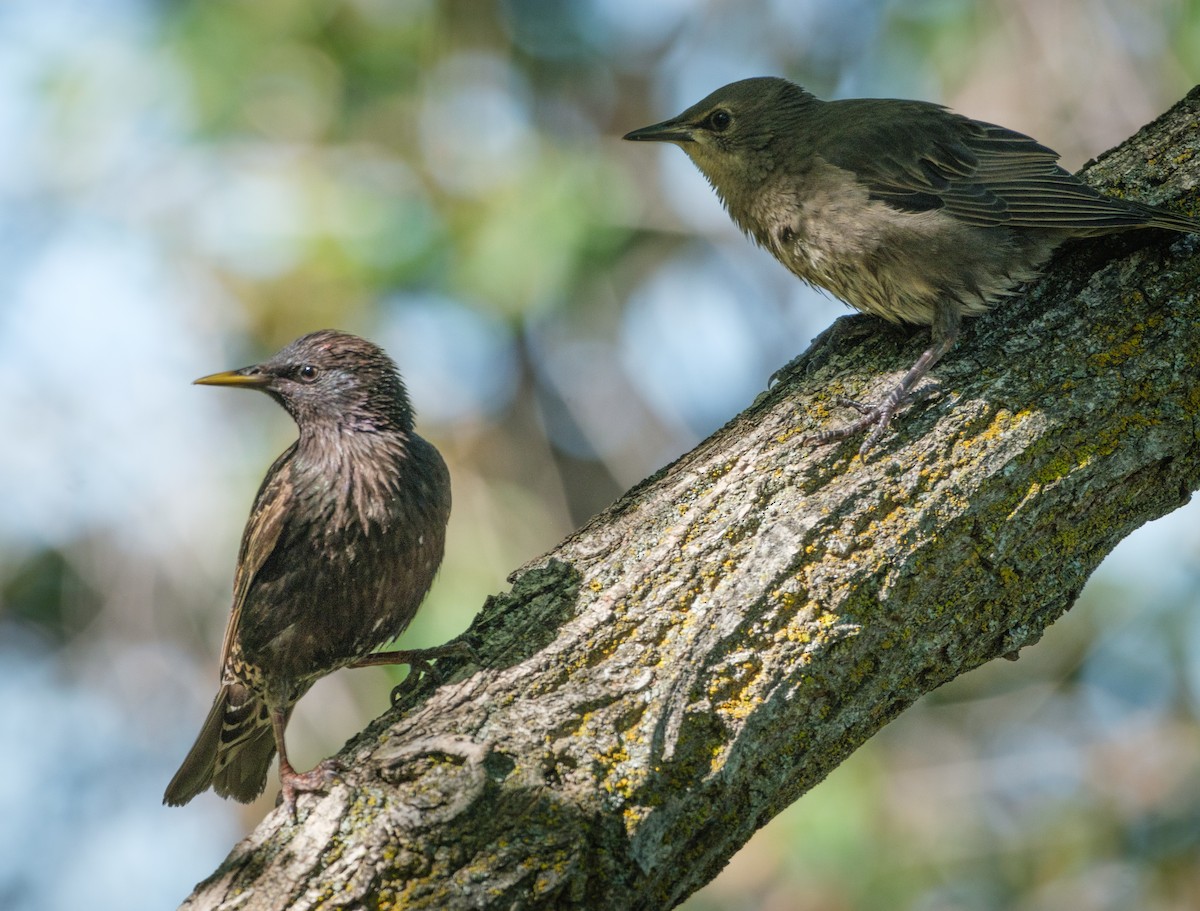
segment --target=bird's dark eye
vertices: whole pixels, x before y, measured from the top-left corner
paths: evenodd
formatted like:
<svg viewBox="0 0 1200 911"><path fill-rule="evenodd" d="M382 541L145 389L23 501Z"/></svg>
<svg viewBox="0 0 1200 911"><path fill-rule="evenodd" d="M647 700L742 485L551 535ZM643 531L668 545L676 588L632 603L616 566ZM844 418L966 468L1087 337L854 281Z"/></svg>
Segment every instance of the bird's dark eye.
<svg viewBox="0 0 1200 911"><path fill-rule="evenodd" d="M729 112L722 109L718 109L710 114L707 118L707 126L715 132L722 132L730 126L733 118Z"/></svg>
<svg viewBox="0 0 1200 911"><path fill-rule="evenodd" d="M319 374L319 370L316 366L306 364L299 368L298 375L303 382L313 382Z"/></svg>

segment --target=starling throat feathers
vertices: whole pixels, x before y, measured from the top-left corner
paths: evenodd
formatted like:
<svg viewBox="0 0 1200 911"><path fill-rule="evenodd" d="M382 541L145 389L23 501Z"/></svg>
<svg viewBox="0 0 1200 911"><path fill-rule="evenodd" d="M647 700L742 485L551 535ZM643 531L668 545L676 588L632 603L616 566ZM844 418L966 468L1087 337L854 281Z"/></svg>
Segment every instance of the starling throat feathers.
<svg viewBox="0 0 1200 911"><path fill-rule="evenodd" d="M263 792L272 755L278 750L284 803L294 815L296 792L322 790L333 771L327 763L306 774L296 774L288 759L283 733L294 704L317 679L341 667L380 663L385 655L396 661L420 661L419 652L369 653L405 630L429 589L441 561L450 505L450 479L438 450L412 430L414 417L406 389L392 360L377 345L348 334L327 330L301 337L262 364L200 378L198 384L260 389L281 404L298 424L298 439L273 463L257 494L241 543L234 583L233 604L221 656L221 687L196 742L166 791L163 802L180 806L211 786L219 795L247 802Z"/></svg>
<svg viewBox="0 0 1200 911"><path fill-rule="evenodd" d="M858 310L892 321L932 326L932 344L885 399L847 427L818 435L818 443L841 439L872 428L861 450L865 453L936 362L953 347L962 317L979 314L1036 274L1056 246L1065 240L1145 227L1200 233L1200 222L1158 208L1102 195L1056 164L1057 154L1026 136L1005 128L963 117L933 103L887 99L859 99L825 102L785 79L764 77L739 81L719 89L675 118L627 133L626 140L670 142L682 148L714 188L736 224L802 280L829 291Z"/></svg>

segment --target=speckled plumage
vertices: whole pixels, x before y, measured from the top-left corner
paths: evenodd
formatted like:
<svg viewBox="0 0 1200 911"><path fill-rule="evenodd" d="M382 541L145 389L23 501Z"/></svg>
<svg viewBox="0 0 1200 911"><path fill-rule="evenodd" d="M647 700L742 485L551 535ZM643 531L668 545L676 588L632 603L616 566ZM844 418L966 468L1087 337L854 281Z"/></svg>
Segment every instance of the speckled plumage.
<svg viewBox="0 0 1200 911"><path fill-rule="evenodd" d="M256 497L242 540L234 584L233 606L222 649L221 688L194 747L166 791L164 803L181 805L210 786L220 795L249 802L263 790L272 756L279 747L285 800L293 800L288 775L301 782L295 790L311 789L287 764L282 732L294 704L319 677L356 662L406 629L431 585L441 560L450 506L450 477L438 451L415 432L407 393L391 359L372 342L327 329L299 339L262 364L198 380L205 384L245 386L267 392L291 414L300 429L298 439L273 463Z"/></svg>
<svg viewBox="0 0 1200 911"><path fill-rule="evenodd" d="M1024 134L957 115L936 104L888 99L858 99L824 102L784 78L760 77L726 85L674 118L627 134L625 139L678 143L709 181L736 223L799 278L831 292L856 309L893 321L933 326L933 344L887 399L845 430L821 435L819 440L838 439L875 424L864 452L936 361L952 347L962 317L981 313L1037 272L1062 240L1145 227L1200 233L1200 222L1157 208L1103 195L1057 165L1057 154Z"/></svg>

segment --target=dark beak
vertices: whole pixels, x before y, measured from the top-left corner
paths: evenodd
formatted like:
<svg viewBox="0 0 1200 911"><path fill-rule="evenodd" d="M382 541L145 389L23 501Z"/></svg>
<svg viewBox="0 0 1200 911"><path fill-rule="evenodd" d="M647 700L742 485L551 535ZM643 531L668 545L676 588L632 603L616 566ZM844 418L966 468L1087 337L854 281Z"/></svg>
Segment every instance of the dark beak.
<svg viewBox="0 0 1200 911"><path fill-rule="evenodd" d="M682 143L694 141L692 130L691 126L677 119L672 119L634 130L624 135L623 139L633 141L648 141Z"/></svg>
<svg viewBox="0 0 1200 911"><path fill-rule="evenodd" d="M272 378L270 374L264 372L258 365L235 370L217 373L194 380L194 384L205 385L256 388L262 388L268 385Z"/></svg>

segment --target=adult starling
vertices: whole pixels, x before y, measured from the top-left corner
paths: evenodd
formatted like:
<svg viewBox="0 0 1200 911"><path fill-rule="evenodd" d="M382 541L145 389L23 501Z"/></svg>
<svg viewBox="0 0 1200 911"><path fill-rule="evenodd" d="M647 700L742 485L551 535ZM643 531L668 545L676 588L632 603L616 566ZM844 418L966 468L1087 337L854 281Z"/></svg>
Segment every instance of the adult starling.
<svg viewBox="0 0 1200 911"><path fill-rule="evenodd" d="M281 404L298 424L299 438L274 462L258 492L241 543L234 583L233 605L222 648L221 687L194 746L166 790L163 803L180 806L211 786L220 795L248 803L264 790L271 757L277 749L283 801L294 818L296 793L322 790L336 767L329 760L308 773L298 774L287 759L284 731L293 706L317 679L339 668L396 661L419 665L442 650L370 653L405 630L429 589L441 561L451 502L449 472L436 448L413 431L414 413L395 364L377 345L352 335L326 329L301 337L261 364L197 379L198 384L260 389Z"/></svg>
<svg viewBox="0 0 1200 911"><path fill-rule="evenodd" d="M1200 233L1200 222L1158 208L1102 195L1059 166L1056 153L1021 133L952 113L942 106L918 101L863 99L824 102L788 80L763 76L726 85L672 119L627 133L626 140L671 142L680 146L710 182L737 225L802 280L831 292L856 309L892 321L932 326L932 343L884 400L873 407L855 405L863 415L846 427L816 435L817 443L843 439L873 427L860 451L867 452L929 371L954 345L962 317L979 314L1035 274L1056 246L1065 240L1145 227Z"/></svg>

